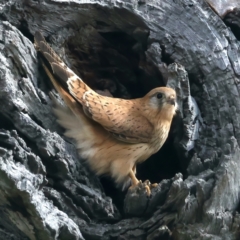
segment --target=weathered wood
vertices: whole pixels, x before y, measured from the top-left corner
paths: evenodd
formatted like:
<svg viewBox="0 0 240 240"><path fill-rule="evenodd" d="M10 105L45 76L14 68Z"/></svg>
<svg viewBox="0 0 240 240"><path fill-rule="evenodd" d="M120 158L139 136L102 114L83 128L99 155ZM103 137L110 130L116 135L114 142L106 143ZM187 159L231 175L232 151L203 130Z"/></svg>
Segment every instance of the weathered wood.
<svg viewBox="0 0 240 240"><path fill-rule="evenodd" d="M239 42L222 20L203 0L121 1L46 1L21 0L0 3L1 20L0 27L0 126L0 203L1 207L0 238L9 239L171 239L239 239L240 216L237 211L239 206L240 168L240 110L239 87L240 73ZM63 137L63 131L57 124L51 109L52 103L48 96L51 86L47 85L46 76L39 62L32 41L35 30L40 30L63 60L94 89L107 90L114 96L127 98L141 96L152 88L166 83L176 88L178 95L179 112L172 128L166 152L155 156L162 156L159 162L171 160L169 156L173 151L177 157L164 171L168 172L178 164L182 172L161 181L148 199L141 185L132 191L129 190L123 203L110 194L114 201L105 194L99 180L78 156L74 145L67 139ZM119 196L124 197L119 190L115 190Z"/></svg>
<svg viewBox="0 0 240 240"><path fill-rule="evenodd" d="M238 8L240 8L240 2L237 0L206 0L212 8L220 17L225 18L225 16L229 13L234 11Z"/></svg>

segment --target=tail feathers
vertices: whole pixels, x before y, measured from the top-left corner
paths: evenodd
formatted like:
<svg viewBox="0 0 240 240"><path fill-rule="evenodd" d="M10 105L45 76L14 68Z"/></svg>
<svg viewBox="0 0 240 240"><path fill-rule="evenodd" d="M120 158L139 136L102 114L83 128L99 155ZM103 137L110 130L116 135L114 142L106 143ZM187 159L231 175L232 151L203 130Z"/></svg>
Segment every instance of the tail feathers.
<svg viewBox="0 0 240 240"><path fill-rule="evenodd" d="M68 108L69 107L64 106L59 103L55 104L55 106L53 110L55 115L56 115L58 120L57 120L60 125L66 129L65 135L68 137L76 140L78 148L82 148L82 146L87 144L88 144L87 149L89 149L94 146L92 145L97 145L104 141L107 137L107 135L104 129L97 125L92 123L92 120L85 116L84 112L79 111L77 115L73 113L73 111ZM95 137L99 135L101 135L104 137Z"/></svg>

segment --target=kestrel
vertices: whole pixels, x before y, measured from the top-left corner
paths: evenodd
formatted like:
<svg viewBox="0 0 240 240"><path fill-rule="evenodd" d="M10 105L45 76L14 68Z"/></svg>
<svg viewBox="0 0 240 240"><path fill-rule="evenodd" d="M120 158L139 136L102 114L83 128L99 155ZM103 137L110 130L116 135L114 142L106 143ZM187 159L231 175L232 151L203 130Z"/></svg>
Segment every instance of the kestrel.
<svg viewBox="0 0 240 240"><path fill-rule="evenodd" d="M67 106L58 105L54 110L58 119L58 123L66 129L65 136L75 139L77 148L81 157L86 159L90 167L97 175L108 174L113 178L118 186L127 187L131 181L131 186L136 186L139 182L135 175L136 173L136 164L143 162L160 149L167 138L172 120L177 108L176 97L176 93L173 89L166 87L159 87L152 90L143 97L129 100L100 95L86 84L69 68L64 63L48 44L40 32L35 32L35 46L37 50L45 60L51 66L51 70L43 63L44 68L55 88L63 99Z"/></svg>

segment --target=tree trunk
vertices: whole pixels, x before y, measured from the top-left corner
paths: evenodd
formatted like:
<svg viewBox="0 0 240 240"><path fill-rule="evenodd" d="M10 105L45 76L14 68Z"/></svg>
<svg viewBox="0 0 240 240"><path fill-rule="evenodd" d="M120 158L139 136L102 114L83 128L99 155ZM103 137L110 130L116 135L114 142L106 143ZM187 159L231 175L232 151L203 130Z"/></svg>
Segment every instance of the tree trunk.
<svg viewBox="0 0 240 240"><path fill-rule="evenodd" d="M121 240L140 239L240 239L240 216L238 212L240 193L240 102L239 93L240 73L239 39L240 16L238 8L223 15L212 9L204 0L116 1L17 0L19 1L1 1L0 6L1 17L0 28L0 127L0 239L116 239ZM63 135L64 130L58 126L52 110L52 102L48 95L52 88L42 67L33 44L33 35L37 30L41 31L51 45L67 65L79 75L92 89L106 91L115 97L133 98L142 96L154 87L167 85L177 89L179 111L173 122L168 140L160 151L137 168L139 179L160 182L153 190L149 198L144 189L144 183L133 189L123 192L115 187L111 180L106 177L97 178L89 169L85 161L78 156L74 143Z"/></svg>

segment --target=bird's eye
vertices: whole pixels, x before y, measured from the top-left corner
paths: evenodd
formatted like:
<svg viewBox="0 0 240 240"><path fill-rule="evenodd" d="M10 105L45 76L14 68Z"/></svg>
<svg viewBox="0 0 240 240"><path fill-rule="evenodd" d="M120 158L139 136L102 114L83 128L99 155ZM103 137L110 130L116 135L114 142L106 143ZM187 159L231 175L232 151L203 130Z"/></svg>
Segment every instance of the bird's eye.
<svg viewBox="0 0 240 240"><path fill-rule="evenodd" d="M161 94L163 93L158 93L157 96L158 99L161 99L163 95Z"/></svg>

